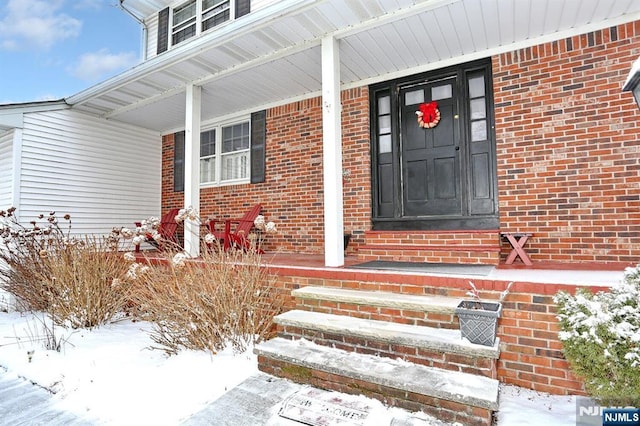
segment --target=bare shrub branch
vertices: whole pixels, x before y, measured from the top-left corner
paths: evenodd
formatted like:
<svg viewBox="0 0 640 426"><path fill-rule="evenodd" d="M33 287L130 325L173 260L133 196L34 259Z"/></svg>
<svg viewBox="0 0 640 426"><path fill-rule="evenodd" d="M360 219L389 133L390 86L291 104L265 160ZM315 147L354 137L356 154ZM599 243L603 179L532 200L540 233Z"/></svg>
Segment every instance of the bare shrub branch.
<svg viewBox="0 0 640 426"><path fill-rule="evenodd" d="M134 284L134 300L141 317L154 323L151 339L166 353L175 354L181 349L207 350L215 353L230 344L237 352L242 352L251 344L266 338L272 330L272 318L282 311L284 299L275 286L275 280L261 264L261 258L258 253L239 250L202 252L202 260L176 261L168 257L166 266L146 269L143 273L136 273Z"/></svg>

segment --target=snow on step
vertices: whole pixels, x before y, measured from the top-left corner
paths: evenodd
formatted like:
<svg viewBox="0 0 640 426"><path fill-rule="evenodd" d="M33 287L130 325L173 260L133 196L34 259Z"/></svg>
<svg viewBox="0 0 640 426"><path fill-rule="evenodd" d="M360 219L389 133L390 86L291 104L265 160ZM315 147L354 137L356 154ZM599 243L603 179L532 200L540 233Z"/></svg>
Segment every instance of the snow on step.
<svg viewBox="0 0 640 426"><path fill-rule="evenodd" d="M455 371L450 371L411 363L405 361L349 352L343 350L317 345L304 339L293 341L281 338L275 338L259 345L254 349L257 355L312 369L368 382L383 386L465 404L494 411L498 409L498 400L499 382L493 379Z"/></svg>
<svg viewBox="0 0 640 426"><path fill-rule="evenodd" d="M349 335L367 339L373 339L389 343L431 349L443 352L486 358L499 359L499 339L496 339L494 346L486 346L470 343L467 339L462 339L460 331L456 329L443 329L373 320L322 313L293 310L277 316L274 320L279 325L296 327L318 331Z"/></svg>
<svg viewBox="0 0 640 426"><path fill-rule="evenodd" d="M423 296L402 294L378 291L351 290L333 287L305 287L291 291L295 298L321 300L356 304L419 311L445 313L452 314L462 299L438 296Z"/></svg>

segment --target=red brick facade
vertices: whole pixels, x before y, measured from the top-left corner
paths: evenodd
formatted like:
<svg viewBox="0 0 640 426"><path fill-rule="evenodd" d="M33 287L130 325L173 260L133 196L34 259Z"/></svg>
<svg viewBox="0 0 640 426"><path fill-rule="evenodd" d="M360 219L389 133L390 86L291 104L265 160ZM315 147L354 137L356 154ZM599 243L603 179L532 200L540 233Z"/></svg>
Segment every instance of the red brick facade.
<svg viewBox="0 0 640 426"><path fill-rule="evenodd" d="M630 93L623 93L621 89L631 64L640 54L640 21L499 55L492 58L496 126L497 168L501 230L534 233L527 246L534 260L572 262L637 262L640 257L640 115ZM201 189L201 209L203 216L238 216L250 205L261 202L267 219L276 222L279 232L265 248L282 252L321 253L323 249L322 120L320 98L313 98L267 110L266 179L264 183ZM344 231L355 235L349 250L365 245L364 233L370 230L371 196L368 89L364 87L343 91ZM173 136L163 137L163 210L182 205L183 194L172 192ZM509 249L503 243L502 256Z"/></svg>
<svg viewBox="0 0 640 426"><path fill-rule="evenodd" d="M504 54L493 58L493 67L501 228L534 233L529 246L533 259L569 262L638 262L640 254L640 115L631 95L621 90L632 63L640 54L640 21Z"/></svg>
<svg viewBox="0 0 640 426"><path fill-rule="evenodd" d="M201 217L238 217L251 205L261 202L266 219L276 222L278 233L267 240L264 249L284 252L319 253L323 252L323 213L322 150L322 113L319 98L314 98L267 110L266 179L265 183L214 187L201 190ZM363 232L369 228L370 204L370 189L368 92L366 88L358 88L342 92L343 147L345 231L355 235L351 242L363 241ZM173 193L173 135L166 135L163 139L163 188L162 203L163 211L174 206L179 207L183 205L183 193Z"/></svg>

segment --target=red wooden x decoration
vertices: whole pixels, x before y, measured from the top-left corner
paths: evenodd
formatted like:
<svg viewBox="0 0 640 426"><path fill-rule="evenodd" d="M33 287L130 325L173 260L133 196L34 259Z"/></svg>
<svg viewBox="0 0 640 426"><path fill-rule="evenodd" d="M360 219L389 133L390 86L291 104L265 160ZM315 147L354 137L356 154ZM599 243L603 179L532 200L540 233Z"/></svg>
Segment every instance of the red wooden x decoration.
<svg viewBox="0 0 640 426"><path fill-rule="evenodd" d="M506 260L504 264L512 264L517 257L519 256L524 264L528 266L532 266L532 261L524 249L524 246L528 239L533 234L525 233L502 233L503 237L504 235L510 243L513 248Z"/></svg>

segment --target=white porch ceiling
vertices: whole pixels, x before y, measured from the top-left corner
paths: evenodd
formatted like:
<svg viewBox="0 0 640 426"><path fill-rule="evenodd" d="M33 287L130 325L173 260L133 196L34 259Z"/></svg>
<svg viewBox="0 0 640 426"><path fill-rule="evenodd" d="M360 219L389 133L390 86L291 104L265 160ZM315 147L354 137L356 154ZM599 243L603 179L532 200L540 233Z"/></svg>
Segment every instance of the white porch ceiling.
<svg viewBox="0 0 640 426"><path fill-rule="evenodd" d="M640 19L640 0L294 0L282 0L181 45L113 78L68 98L67 102L75 108L108 118L137 125L164 133L184 127L185 101L185 84L202 85L202 120L207 121L319 94L321 89L321 60L320 45L323 37L333 36L339 39L342 87L359 86L484 57L494 54ZM170 3L164 0L125 0L124 5L146 17Z"/></svg>

